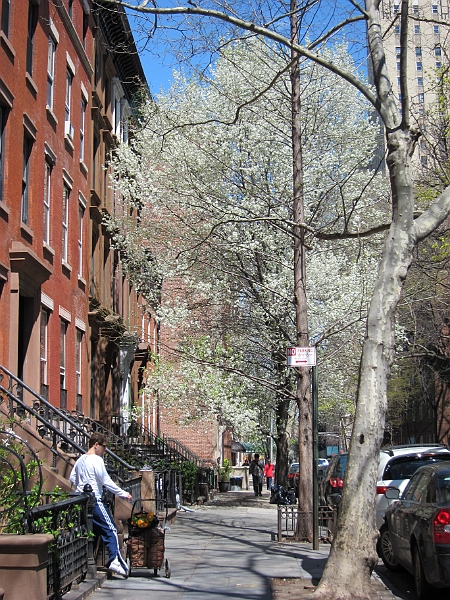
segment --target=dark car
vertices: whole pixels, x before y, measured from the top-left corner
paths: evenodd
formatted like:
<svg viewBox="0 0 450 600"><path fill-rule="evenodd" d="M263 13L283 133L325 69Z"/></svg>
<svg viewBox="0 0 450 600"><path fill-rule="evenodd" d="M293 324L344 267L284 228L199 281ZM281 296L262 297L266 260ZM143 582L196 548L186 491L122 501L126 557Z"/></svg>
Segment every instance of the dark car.
<svg viewBox="0 0 450 600"><path fill-rule="evenodd" d="M299 468L299 464L298 462L294 462L290 465L288 473L288 488L294 488L294 480L296 472L298 472Z"/></svg>
<svg viewBox="0 0 450 600"><path fill-rule="evenodd" d="M394 571L403 567L413 574L416 593L418 600L433 598L432 587L441 588L450 587L450 462L439 462L422 467L415 472L400 498L386 509L385 522L380 534L380 552L382 560L388 569ZM390 500L399 498L400 493L399 489L388 489L385 496Z"/></svg>
<svg viewBox="0 0 450 600"><path fill-rule="evenodd" d="M327 505L333 507L338 507L341 500L342 490L344 483L344 476L347 465L348 453L343 453L332 456L329 465L320 484L319 496L322 505Z"/></svg>

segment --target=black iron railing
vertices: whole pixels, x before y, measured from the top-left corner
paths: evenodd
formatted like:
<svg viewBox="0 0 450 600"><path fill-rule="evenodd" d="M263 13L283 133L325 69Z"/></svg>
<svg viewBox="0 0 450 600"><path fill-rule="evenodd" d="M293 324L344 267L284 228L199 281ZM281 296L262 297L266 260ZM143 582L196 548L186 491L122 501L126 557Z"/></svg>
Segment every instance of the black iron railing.
<svg viewBox="0 0 450 600"><path fill-rule="evenodd" d="M86 452L91 431L85 429L68 415L67 411L56 408L52 405L4 367L0 365L0 390L6 399L7 405L7 413L10 418L24 419L38 432L42 439L47 440L53 455L53 467L56 467L56 461L58 457L69 462L60 451L81 454ZM115 453L112 449L108 448L104 458L111 476L121 483L130 478L132 473L141 463L131 464ZM24 390L33 398L33 406L27 405L23 399ZM7 381L5 387L4 380L6 375Z"/></svg>
<svg viewBox="0 0 450 600"><path fill-rule="evenodd" d="M50 545L47 572L47 600L58 599L69 590L74 582L81 582L87 575L89 564L89 540L92 535L92 529L88 520L88 510L89 494L72 494L68 499L57 502L36 507L30 511L29 520L29 531L33 533L52 533L55 541Z"/></svg>

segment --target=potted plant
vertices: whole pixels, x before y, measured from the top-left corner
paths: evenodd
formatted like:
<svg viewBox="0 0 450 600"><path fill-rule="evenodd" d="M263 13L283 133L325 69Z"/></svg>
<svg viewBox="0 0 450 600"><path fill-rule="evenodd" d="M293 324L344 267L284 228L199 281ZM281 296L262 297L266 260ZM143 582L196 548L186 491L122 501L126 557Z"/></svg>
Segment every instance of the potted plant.
<svg viewBox="0 0 450 600"><path fill-rule="evenodd" d="M232 467L230 463L229 459L224 459L222 467L218 466L218 472L219 492L225 492L229 491L230 487L230 476L232 471Z"/></svg>

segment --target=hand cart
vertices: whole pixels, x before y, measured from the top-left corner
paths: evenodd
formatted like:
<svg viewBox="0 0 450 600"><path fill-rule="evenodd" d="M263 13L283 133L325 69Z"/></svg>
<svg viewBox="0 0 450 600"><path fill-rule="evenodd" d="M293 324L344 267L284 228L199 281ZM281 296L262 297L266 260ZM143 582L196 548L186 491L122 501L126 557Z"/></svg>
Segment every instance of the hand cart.
<svg viewBox="0 0 450 600"><path fill-rule="evenodd" d="M127 559L130 575L132 569L141 568L153 568L155 577L160 569L164 567L166 578L170 578L171 572L169 560L164 558L165 546L165 531L160 525L157 516L152 512L148 512L141 510L136 510L136 505L144 501L156 501L152 498L139 498L133 503L130 520L128 520L129 526L129 530L127 542Z"/></svg>

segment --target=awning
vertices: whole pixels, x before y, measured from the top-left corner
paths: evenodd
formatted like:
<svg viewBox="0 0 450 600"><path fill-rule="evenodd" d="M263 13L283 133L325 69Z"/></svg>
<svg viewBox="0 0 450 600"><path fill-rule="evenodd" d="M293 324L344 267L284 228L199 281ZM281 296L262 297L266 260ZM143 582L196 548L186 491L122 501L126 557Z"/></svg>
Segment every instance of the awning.
<svg viewBox="0 0 450 600"><path fill-rule="evenodd" d="M246 450L243 445L242 443L233 440L231 443L231 452L246 452Z"/></svg>

